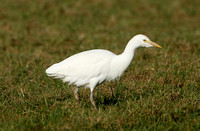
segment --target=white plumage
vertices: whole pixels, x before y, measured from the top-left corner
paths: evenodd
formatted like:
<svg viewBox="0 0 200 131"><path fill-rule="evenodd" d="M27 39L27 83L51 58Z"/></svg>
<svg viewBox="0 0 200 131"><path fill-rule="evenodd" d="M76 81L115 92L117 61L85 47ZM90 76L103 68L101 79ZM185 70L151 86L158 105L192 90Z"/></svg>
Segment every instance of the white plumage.
<svg viewBox="0 0 200 131"><path fill-rule="evenodd" d="M76 87L84 86L90 88L91 92L90 99L95 108L96 108L95 101L94 103L93 96L93 91L95 87L99 84L100 84L106 80L111 81L109 80L114 80L122 75L122 74L127 68L131 62L134 56L134 52L136 48L140 47L148 47L155 46L160 48L162 47L158 45L150 40L147 36L141 35L136 35L129 41L123 53L119 55L117 55L107 50L99 49L97 49L81 52L70 57L60 62L53 65L46 70L47 75L50 76L61 79L63 82L67 82L71 85L72 84L78 86ZM76 88L74 92L75 98L78 99L78 88Z"/></svg>

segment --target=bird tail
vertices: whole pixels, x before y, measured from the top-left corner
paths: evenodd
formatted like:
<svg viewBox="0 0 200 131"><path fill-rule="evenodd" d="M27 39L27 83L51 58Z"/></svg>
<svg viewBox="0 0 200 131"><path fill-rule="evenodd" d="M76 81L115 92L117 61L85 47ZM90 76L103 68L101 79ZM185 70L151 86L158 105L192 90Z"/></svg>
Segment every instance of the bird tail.
<svg viewBox="0 0 200 131"><path fill-rule="evenodd" d="M51 67L50 65L50 67L46 69L46 74L49 76L53 76L51 75L55 73L55 69L53 64Z"/></svg>
<svg viewBox="0 0 200 131"><path fill-rule="evenodd" d="M57 64L55 64L46 69L46 74L51 77L63 79L65 76L66 75L61 74L59 70L60 70L57 66Z"/></svg>

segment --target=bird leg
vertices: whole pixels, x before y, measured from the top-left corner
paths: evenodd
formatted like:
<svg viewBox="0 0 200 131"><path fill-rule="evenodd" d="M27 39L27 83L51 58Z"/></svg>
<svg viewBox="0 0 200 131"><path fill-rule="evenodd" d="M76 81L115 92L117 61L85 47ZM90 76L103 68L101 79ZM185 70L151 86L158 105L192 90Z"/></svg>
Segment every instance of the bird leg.
<svg viewBox="0 0 200 131"><path fill-rule="evenodd" d="M115 87L119 86L120 82L120 78L119 77L115 83L114 81L114 87ZM112 99L114 97L114 93L113 86L110 84L112 95L111 93Z"/></svg>
<svg viewBox="0 0 200 131"><path fill-rule="evenodd" d="M92 104L95 108L97 110L96 104L95 103L93 99L93 92L91 92L90 99L90 100Z"/></svg>
<svg viewBox="0 0 200 131"><path fill-rule="evenodd" d="M78 92L78 88L77 87L74 91L74 95L76 100L79 100Z"/></svg>
<svg viewBox="0 0 200 131"><path fill-rule="evenodd" d="M113 91L113 87L111 86L110 85L111 89L111 93L112 99L114 94Z"/></svg>

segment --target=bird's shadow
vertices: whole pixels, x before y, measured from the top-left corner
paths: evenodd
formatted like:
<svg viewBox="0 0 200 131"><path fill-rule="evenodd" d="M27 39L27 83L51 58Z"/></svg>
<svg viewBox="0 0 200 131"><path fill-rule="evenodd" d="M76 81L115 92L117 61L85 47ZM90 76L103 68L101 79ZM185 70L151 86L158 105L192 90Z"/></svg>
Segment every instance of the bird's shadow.
<svg viewBox="0 0 200 131"><path fill-rule="evenodd" d="M113 91L112 92L111 95L105 95L100 97L96 97L95 101L98 107L104 106L102 107L108 106L118 105L116 106L120 105L119 104L124 102L126 101L126 97L123 96L123 92L126 90L125 86L120 83L121 82L118 82L116 88L111 88L109 89ZM97 92L101 94L98 90ZM109 90L108 92L110 92Z"/></svg>
<svg viewBox="0 0 200 131"><path fill-rule="evenodd" d="M95 100L98 107L104 106L108 106L119 105L119 104L124 102L125 101L127 100L125 99L121 99L120 97L112 96L106 96L102 98L96 98L96 100Z"/></svg>
<svg viewBox="0 0 200 131"><path fill-rule="evenodd" d="M96 99L97 103L98 106L103 105L105 106L110 105L114 105L118 103L119 102L116 98L112 97L104 97L106 98L101 99L103 98L99 99Z"/></svg>

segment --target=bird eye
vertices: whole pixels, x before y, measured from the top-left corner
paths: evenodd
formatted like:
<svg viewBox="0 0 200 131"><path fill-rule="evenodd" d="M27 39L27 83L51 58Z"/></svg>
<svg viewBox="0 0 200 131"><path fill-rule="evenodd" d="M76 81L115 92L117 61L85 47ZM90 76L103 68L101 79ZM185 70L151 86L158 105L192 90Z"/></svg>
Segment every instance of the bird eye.
<svg viewBox="0 0 200 131"><path fill-rule="evenodd" d="M145 39L142 41L146 42L148 40Z"/></svg>

